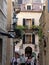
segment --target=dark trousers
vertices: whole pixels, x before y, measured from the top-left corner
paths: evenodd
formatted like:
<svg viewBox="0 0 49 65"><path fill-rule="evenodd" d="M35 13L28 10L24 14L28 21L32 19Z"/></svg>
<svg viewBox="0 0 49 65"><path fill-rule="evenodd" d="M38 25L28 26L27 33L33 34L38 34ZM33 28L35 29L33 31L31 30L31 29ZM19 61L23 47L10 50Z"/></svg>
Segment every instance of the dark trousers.
<svg viewBox="0 0 49 65"><path fill-rule="evenodd" d="M21 65L25 65L25 63L21 63Z"/></svg>
<svg viewBox="0 0 49 65"><path fill-rule="evenodd" d="M27 63L27 65L31 65L31 63Z"/></svg>

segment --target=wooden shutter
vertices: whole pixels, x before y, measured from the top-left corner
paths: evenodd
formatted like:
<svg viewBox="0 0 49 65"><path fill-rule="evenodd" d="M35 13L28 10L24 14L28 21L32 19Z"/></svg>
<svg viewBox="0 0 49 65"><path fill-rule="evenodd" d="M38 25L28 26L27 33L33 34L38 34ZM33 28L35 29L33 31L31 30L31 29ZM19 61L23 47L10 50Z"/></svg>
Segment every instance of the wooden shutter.
<svg viewBox="0 0 49 65"><path fill-rule="evenodd" d="M25 19L23 19L23 26L25 26Z"/></svg>
<svg viewBox="0 0 49 65"><path fill-rule="evenodd" d="M35 34L33 34L32 37L32 44L35 44Z"/></svg>
<svg viewBox="0 0 49 65"><path fill-rule="evenodd" d="M34 19L32 19L32 25L34 25Z"/></svg>
<svg viewBox="0 0 49 65"><path fill-rule="evenodd" d="M25 35L23 35L23 44L25 44Z"/></svg>

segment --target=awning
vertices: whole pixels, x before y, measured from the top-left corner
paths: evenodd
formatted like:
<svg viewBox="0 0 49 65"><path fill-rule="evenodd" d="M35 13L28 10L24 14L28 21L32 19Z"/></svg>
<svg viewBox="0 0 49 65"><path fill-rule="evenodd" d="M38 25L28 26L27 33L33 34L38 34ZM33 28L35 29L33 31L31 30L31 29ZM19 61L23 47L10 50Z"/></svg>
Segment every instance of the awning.
<svg viewBox="0 0 49 65"><path fill-rule="evenodd" d="M7 36L10 38L14 38L15 36L6 32L0 32L0 35Z"/></svg>

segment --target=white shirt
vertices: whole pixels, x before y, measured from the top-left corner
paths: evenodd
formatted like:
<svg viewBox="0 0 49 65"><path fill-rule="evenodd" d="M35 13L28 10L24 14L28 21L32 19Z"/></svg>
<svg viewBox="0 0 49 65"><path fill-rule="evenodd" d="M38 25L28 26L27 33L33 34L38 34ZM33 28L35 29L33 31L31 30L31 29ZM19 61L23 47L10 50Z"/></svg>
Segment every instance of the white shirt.
<svg viewBox="0 0 49 65"><path fill-rule="evenodd" d="M35 60L34 56L31 61L31 65L34 65L34 58Z"/></svg>
<svg viewBox="0 0 49 65"><path fill-rule="evenodd" d="M21 64L20 63L20 58L17 58L17 65Z"/></svg>
<svg viewBox="0 0 49 65"><path fill-rule="evenodd" d="M28 57L25 57L25 63L27 61Z"/></svg>

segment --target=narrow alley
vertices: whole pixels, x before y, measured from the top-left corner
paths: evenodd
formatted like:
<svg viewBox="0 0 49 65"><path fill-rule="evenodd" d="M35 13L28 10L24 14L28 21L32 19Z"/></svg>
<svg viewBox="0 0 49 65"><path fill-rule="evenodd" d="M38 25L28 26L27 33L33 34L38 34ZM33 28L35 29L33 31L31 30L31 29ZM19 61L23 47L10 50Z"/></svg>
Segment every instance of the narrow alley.
<svg viewBox="0 0 49 65"><path fill-rule="evenodd" d="M0 65L49 65L49 0L0 0Z"/></svg>

